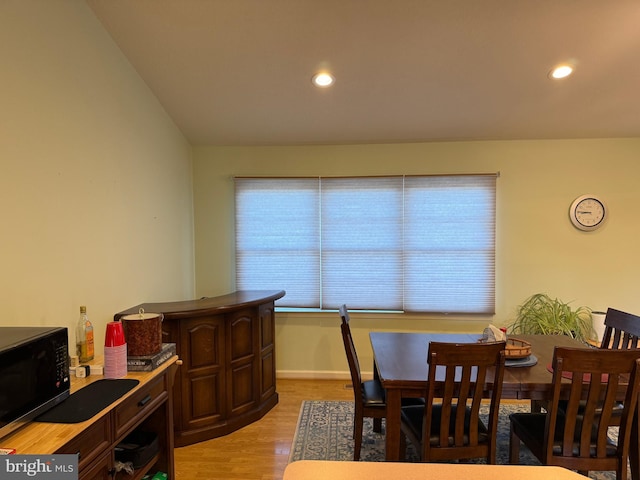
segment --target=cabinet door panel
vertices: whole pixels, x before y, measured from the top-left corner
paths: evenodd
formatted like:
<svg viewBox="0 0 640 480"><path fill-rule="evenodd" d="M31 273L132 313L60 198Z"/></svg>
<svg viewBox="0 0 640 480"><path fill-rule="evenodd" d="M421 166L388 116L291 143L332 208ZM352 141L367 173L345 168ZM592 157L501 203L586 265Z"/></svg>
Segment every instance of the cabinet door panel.
<svg viewBox="0 0 640 480"><path fill-rule="evenodd" d="M232 396L231 401L231 406L232 414L236 414L253 406L255 402L254 379L255 378L253 364L249 363L235 368L231 371L232 383L232 387L231 392Z"/></svg>
<svg viewBox="0 0 640 480"><path fill-rule="evenodd" d="M259 311L259 315L261 331L261 348L263 349L273 347L275 342L274 336L275 334L275 327L274 323L275 315L273 304L260 305Z"/></svg>
<svg viewBox="0 0 640 480"><path fill-rule="evenodd" d="M78 454L79 469L83 469L106 449L111 444L112 431L110 415L107 414L89 425L81 434L72 439L55 453Z"/></svg>
<svg viewBox="0 0 640 480"><path fill-rule="evenodd" d="M259 385L256 381L259 367L258 359L259 337L260 332L257 308L245 308L227 315L227 323L229 327L229 335L228 342L230 354L228 361L228 368L229 376L227 384L228 392L227 396L231 416L237 416L249 411L255 407L259 398L258 393Z"/></svg>
<svg viewBox="0 0 640 480"><path fill-rule="evenodd" d="M113 468L112 452L108 452L94 462L87 468L81 471L79 476L79 480L113 480L112 474Z"/></svg>
<svg viewBox="0 0 640 480"><path fill-rule="evenodd" d="M259 309L259 315L261 335L260 366L259 378L261 379L260 401L264 402L274 395L276 391L275 335L275 318L274 305L272 303L261 305Z"/></svg>
<svg viewBox="0 0 640 480"><path fill-rule="evenodd" d="M276 385L276 378L275 361L273 353L273 350L272 350L262 355L261 395L261 401L275 393Z"/></svg>
<svg viewBox="0 0 640 480"><path fill-rule="evenodd" d="M232 313L230 316L229 322L230 328L229 334L230 346L230 361L232 362L245 358L254 354L254 345L256 317L255 310L245 310L247 309Z"/></svg>
<svg viewBox="0 0 640 480"><path fill-rule="evenodd" d="M214 420L222 414L222 406L220 402L221 383L221 379L219 375L200 375L191 379L190 388L192 392L191 399L191 413L190 424L195 424L203 420L210 421Z"/></svg>
<svg viewBox="0 0 640 480"><path fill-rule="evenodd" d="M185 322L184 335L188 347L182 351L188 353L188 366L189 370L207 367L220 367L223 357L223 342L224 338L223 327L223 318L214 317L210 318L198 318Z"/></svg>
<svg viewBox="0 0 640 480"><path fill-rule="evenodd" d="M226 380L225 363L225 343L224 316L204 316L187 319L182 323L181 333L183 352L186 352L186 358L182 368L181 398L182 410L181 424L187 428L197 428L213 424L225 415L224 388Z"/></svg>

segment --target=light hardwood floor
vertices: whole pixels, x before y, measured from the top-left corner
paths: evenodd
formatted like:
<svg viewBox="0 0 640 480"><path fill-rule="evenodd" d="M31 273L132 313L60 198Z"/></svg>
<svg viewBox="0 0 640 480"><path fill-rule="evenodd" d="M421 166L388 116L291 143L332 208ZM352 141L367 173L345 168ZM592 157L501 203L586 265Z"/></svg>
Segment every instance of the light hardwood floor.
<svg viewBox="0 0 640 480"><path fill-rule="evenodd" d="M176 480L281 480L286 467L302 401L307 400L353 400L353 393L348 380L301 380L277 379L277 389L279 396L279 403L260 420L226 436L175 449Z"/></svg>
<svg viewBox="0 0 640 480"><path fill-rule="evenodd" d="M277 379L277 389L279 396L279 403L260 420L226 436L188 446L175 449L176 480L281 480L287 463L302 401L307 400L353 400L353 393L348 380L303 380ZM502 403L528 403L528 401L510 400L502 399Z"/></svg>

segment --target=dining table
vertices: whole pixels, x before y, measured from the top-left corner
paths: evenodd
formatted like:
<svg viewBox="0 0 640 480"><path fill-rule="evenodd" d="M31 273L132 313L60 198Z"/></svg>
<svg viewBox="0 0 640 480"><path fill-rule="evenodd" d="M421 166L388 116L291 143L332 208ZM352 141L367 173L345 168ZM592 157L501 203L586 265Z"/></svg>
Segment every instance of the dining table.
<svg viewBox="0 0 640 480"><path fill-rule="evenodd" d="M374 377L378 379L385 390L387 407L385 430L385 456L387 461L401 461L401 411L402 399L424 397L426 393L428 373L427 355L430 342L475 343L481 339L482 334L468 333L419 333L370 331L370 338L374 360ZM531 345L531 360L535 361L533 365L524 366L520 363L515 366L506 366L503 379L502 398L518 400L550 400L552 392L552 375L551 365L555 347L593 348L571 337L562 335L517 335L518 339L527 342ZM630 462L633 480L640 480L640 468L638 446L638 422L635 420L630 451Z"/></svg>

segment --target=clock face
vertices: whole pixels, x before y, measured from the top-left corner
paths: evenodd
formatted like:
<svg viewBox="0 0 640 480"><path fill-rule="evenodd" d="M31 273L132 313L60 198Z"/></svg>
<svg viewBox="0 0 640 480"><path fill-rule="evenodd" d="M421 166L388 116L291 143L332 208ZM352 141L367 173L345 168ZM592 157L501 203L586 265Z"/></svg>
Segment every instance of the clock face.
<svg viewBox="0 0 640 480"><path fill-rule="evenodd" d="M583 195L575 200L571 206L570 211L570 217L573 224L578 229L586 231L593 230L601 226L605 218L606 208L603 201L593 195Z"/></svg>

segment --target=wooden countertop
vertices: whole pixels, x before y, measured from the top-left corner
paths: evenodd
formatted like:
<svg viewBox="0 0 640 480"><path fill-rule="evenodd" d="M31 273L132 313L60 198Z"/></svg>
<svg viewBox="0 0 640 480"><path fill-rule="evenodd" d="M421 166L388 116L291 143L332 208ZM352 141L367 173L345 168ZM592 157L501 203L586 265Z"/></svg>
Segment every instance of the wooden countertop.
<svg viewBox="0 0 640 480"><path fill-rule="evenodd" d="M553 480L584 480L584 476L564 468L553 466L495 465L475 464L414 463L380 462L323 461L313 460L303 460L289 464L286 468L283 480L386 480L396 478L404 480L422 480L430 478L441 480L457 480L465 478L476 480L538 480L542 478Z"/></svg>
<svg viewBox="0 0 640 480"><path fill-rule="evenodd" d="M9 435L0 439L0 448L14 448L17 454L44 454L53 453L67 443L69 439L75 437L97 420L101 418L126 399L137 392L140 388L163 372L178 361L178 356L174 356L154 370L149 372L129 372L125 378L137 379L141 382L133 389L105 408L89 420L78 423L68 424L37 422L33 421L13 432ZM92 382L105 378L103 375L90 375L89 377L83 378L72 377L71 382L71 394ZM97 357L92 363L100 364L102 360Z"/></svg>
<svg viewBox="0 0 640 480"><path fill-rule="evenodd" d="M270 301L274 301L285 296L285 291L281 290L242 290L220 296L214 297L203 297L199 299L191 300L169 302L153 303L144 303L130 308L114 315L114 320L119 320L122 316L139 313L141 307L148 313L164 313L164 320L168 320L193 317L196 313L197 316L223 314L229 310L235 310L241 307L249 307Z"/></svg>

